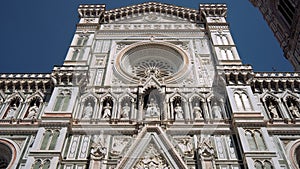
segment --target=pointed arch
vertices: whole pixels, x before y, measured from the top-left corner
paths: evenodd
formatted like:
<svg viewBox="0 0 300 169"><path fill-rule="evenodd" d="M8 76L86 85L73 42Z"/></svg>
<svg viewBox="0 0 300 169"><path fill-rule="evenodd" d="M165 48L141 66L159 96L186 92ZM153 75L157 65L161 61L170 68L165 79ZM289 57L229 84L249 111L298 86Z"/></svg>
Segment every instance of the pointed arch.
<svg viewBox="0 0 300 169"><path fill-rule="evenodd" d="M207 117L206 112L207 114L207 105L205 96L201 95L203 94L196 93L192 93L188 98L189 109L191 113L191 119L196 120L202 119L206 119Z"/></svg>
<svg viewBox="0 0 300 169"><path fill-rule="evenodd" d="M170 116L172 120L189 120L190 118L190 112L188 108L188 104L187 100L188 100L184 94L178 91L178 89L175 90L177 91L170 96L169 95L170 111Z"/></svg>
<svg viewBox="0 0 300 169"><path fill-rule="evenodd" d="M3 109L2 118L7 119L13 119L17 118L19 113L22 108L24 101L24 95L20 92L16 92L11 95L6 99L4 108Z"/></svg>
<svg viewBox="0 0 300 169"><path fill-rule="evenodd" d="M136 119L135 110L135 104L136 97L131 93L127 90L127 91L121 94L118 99L118 110L117 119L122 119L129 120Z"/></svg>
<svg viewBox="0 0 300 169"><path fill-rule="evenodd" d="M114 94L110 91L106 92L108 93L103 94L100 98L100 118L104 119L108 119L113 120L111 119L116 119L116 114L117 106L115 105L117 100L117 98L115 94Z"/></svg>
<svg viewBox="0 0 300 169"><path fill-rule="evenodd" d="M93 92L88 92L90 93L85 93L85 94L81 96L80 102L80 106L77 113L77 118L86 120L90 120L92 118L97 118L97 115L99 107L99 95Z"/></svg>

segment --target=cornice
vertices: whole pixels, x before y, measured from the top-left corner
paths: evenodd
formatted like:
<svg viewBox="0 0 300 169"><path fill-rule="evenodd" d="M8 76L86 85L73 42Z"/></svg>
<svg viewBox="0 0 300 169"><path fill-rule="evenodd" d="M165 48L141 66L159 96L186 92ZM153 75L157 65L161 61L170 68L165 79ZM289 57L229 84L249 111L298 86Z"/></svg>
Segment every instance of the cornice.
<svg viewBox="0 0 300 169"><path fill-rule="evenodd" d="M17 91L32 93L37 91L50 92L52 88L51 74L47 73L41 73L37 74L33 73L22 73L24 74L18 73L11 73L9 74L0 74L0 90L2 90L6 93L11 93Z"/></svg>
<svg viewBox="0 0 300 169"><path fill-rule="evenodd" d="M286 90L289 90L295 92L299 92L300 90L300 73L296 72L255 72L254 75L251 86L252 86L253 90L257 92L269 91L278 92L282 92Z"/></svg>
<svg viewBox="0 0 300 169"><path fill-rule="evenodd" d="M252 67L249 65L218 65L217 68L219 72L219 75L223 76L225 81L227 85L248 85L250 84L252 80L254 75Z"/></svg>
<svg viewBox="0 0 300 169"><path fill-rule="evenodd" d="M88 66L67 66L63 65L65 66L55 66L51 75L53 82L55 86L86 86L88 82Z"/></svg>
<svg viewBox="0 0 300 169"><path fill-rule="evenodd" d="M200 7L199 7L201 14L207 17L227 17L227 8L226 4L200 4Z"/></svg>

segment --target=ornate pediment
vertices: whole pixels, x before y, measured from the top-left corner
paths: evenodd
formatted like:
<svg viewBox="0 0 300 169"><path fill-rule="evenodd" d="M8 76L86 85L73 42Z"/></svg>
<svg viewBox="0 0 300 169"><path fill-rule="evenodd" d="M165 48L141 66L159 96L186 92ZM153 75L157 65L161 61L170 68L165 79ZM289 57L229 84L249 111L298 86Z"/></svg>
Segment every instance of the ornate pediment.
<svg viewBox="0 0 300 169"><path fill-rule="evenodd" d="M155 12L150 12L152 13L144 13L141 15L140 15L129 17L123 20L116 21L113 23L140 23L151 24L160 23L158 24L165 23L171 23L186 22L190 22L185 19L180 17L163 14Z"/></svg>
<svg viewBox="0 0 300 169"><path fill-rule="evenodd" d="M127 152L125 156L120 162L117 168L132 168L136 169L145 168L179 168L183 169L188 168L184 162L180 157L180 156L171 143L160 127L145 127L138 136Z"/></svg>

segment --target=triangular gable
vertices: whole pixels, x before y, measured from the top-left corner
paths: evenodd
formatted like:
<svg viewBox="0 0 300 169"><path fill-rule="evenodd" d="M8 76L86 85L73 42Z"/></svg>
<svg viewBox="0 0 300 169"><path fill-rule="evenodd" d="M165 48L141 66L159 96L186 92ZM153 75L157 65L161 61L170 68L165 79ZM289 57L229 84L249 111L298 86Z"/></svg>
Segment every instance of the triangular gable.
<svg viewBox="0 0 300 169"><path fill-rule="evenodd" d="M6 102L9 102L13 99L17 97L19 97L21 102L24 102L25 98L25 96L22 92L18 91L14 93L9 96L8 97L6 100Z"/></svg>
<svg viewBox="0 0 300 169"><path fill-rule="evenodd" d="M111 97L113 102L117 101L117 98L115 94L113 94L109 89L109 91L101 96L100 101L101 102L103 102L107 97Z"/></svg>
<svg viewBox="0 0 300 169"><path fill-rule="evenodd" d="M118 100L121 101L125 98L127 97L130 98L131 101L133 102L136 97L136 96L131 93L129 89L125 90L122 94L119 95Z"/></svg>
<svg viewBox="0 0 300 169"><path fill-rule="evenodd" d="M122 23L126 24L141 23L147 24L164 23L191 23L185 19L184 19L180 17L168 15L163 14L155 12L151 13L144 13L140 15L133 15L129 17L125 18L121 20L117 20L110 23Z"/></svg>
<svg viewBox="0 0 300 169"><path fill-rule="evenodd" d="M202 94L195 92L193 93L188 97L189 99L188 98L189 102L193 102L191 101L195 98L198 98L201 102L205 102L206 98L205 100L205 96L202 95Z"/></svg>
<svg viewBox="0 0 300 169"><path fill-rule="evenodd" d="M42 103L45 96L41 91L38 91L36 92L30 96L26 99L26 102L29 102L33 99L37 97L39 98Z"/></svg>
<svg viewBox="0 0 300 169"><path fill-rule="evenodd" d="M153 88L160 89L162 85L159 81L155 76L152 76L146 80L143 85L143 90L146 91L148 89Z"/></svg>
<svg viewBox="0 0 300 169"><path fill-rule="evenodd" d="M266 92L261 95L261 99L264 101L266 101L266 98L269 97L275 99L277 101L281 100L280 99L279 97L272 93L268 91Z"/></svg>
<svg viewBox="0 0 300 169"><path fill-rule="evenodd" d="M168 16L180 18L194 23L200 20L200 15L199 11L194 9L181 7L179 6L172 5L155 2L146 2L146 3L129 6L106 11L103 13L103 17L101 21L101 22L105 23L109 23L115 21L121 21L125 19L126 20L129 18L142 15L148 13L159 13L164 15L168 15Z"/></svg>
<svg viewBox="0 0 300 169"><path fill-rule="evenodd" d="M299 100L299 96L292 92L288 90L284 92L281 96L281 99L282 97L285 102L289 96L290 97L291 97L297 100Z"/></svg>
<svg viewBox="0 0 300 169"><path fill-rule="evenodd" d="M170 94L170 98L169 96L171 102L173 102L175 97L179 97L183 100L182 101L186 102L187 100L183 93L179 92L178 88L177 90L176 88L176 92L174 92L171 96Z"/></svg>
<svg viewBox="0 0 300 169"><path fill-rule="evenodd" d="M117 167L118 168L124 168L124 169L137 167L140 165L148 164L149 165L160 167L165 165L171 168L187 169L187 166L176 151L167 137L160 127L145 127L134 142L125 156L121 161ZM153 154L156 154L158 159L151 158Z"/></svg>
<svg viewBox="0 0 300 169"><path fill-rule="evenodd" d="M85 102L88 98L92 98L95 104L96 102L97 104L98 99L96 99L100 97L95 93L93 92L89 92L84 94L81 96L82 103L83 102Z"/></svg>

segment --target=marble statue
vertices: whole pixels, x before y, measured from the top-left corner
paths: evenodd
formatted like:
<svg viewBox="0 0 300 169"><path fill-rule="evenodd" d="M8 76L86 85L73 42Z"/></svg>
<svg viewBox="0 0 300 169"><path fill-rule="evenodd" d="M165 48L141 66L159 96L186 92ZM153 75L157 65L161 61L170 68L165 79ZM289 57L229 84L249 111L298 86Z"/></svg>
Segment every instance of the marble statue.
<svg viewBox="0 0 300 169"><path fill-rule="evenodd" d="M194 118L197 119L203 118L202 117L202 112L201 108L200 108L198 103L195 103L195 105L193 109L194 114Z"/></svg>
<svg viewBox="0 0 300 169"><path fill-rule="evenodd" d="M275 119L275 118L279 118L278 111L277 112L276 105L275 107L271 101L268 107L268 109L272 118Z"/></svg>
<svg viewBox="0 0 300 169"><path fill-rule="evenodd" d="M218 119L222 118L221 112L221 108L220 107L217 103L218 102L214 102L212 108L212 114L213 118L217 118Z"/></svg>
<svg viewBox="0 0 300 169"><path fill-rule="evenodd" d="M24 119L31 119L36 118L38 112L38 108L35 102L34 105L29 108L29 112L26 118Z"/></svg>
<svg viewBox="0 0 300 169"><path fill-rule="evenodd" d="M296 106L291 102L289 109L291 113L294 118L299 118L300 116L299 110L297 106Z"/></svg>
<svg viewBox="0 0 300 169"><path fill-rule="evenodd" d="M150 100L150 102L147 106L146 113L147 116L158 116L159 114L159 108L156 102L152 97Z"/></svg>
<svg viewBox="0 0 300 169"><path fill-rule="evenodd" d="M183 115L183 111L182 107L178 104L180 103L177 103L175 108L174 109L176 116L177 119L183 119L184 117Z"/></svg>
<svg viewBox="0 0 300 169"><path fill-rule="evenodd" d="M129 117L130 109L130 105L129 107L128 103L125 103L123 107L122 106L121 115L120 117L123 118L128 118Z"/></svg>
<svg viewBox="0 0 300 169"><path fill-rule="evenodd" d="M91 117L93 113L93 107L92 107L90 102L89 101L87 105L84 109L83 114L83 119L86 119L91 118Z"/></svg>
<svg viewBox="0 0 300 169"><path fill-rule="evenodd" d="M111 110L112 108L108 102L107 102L105 107L104 108L104 112L102 118L110 118L111 116Z"/></svg>
<svg viewBox="0 0 300 169"><path fill-rule="evenodd" d="M14 118L14 117L16 113L17 107L15 103L11 106L10 106L7 114L5 118L5 119L9 119Z"/></svg>

